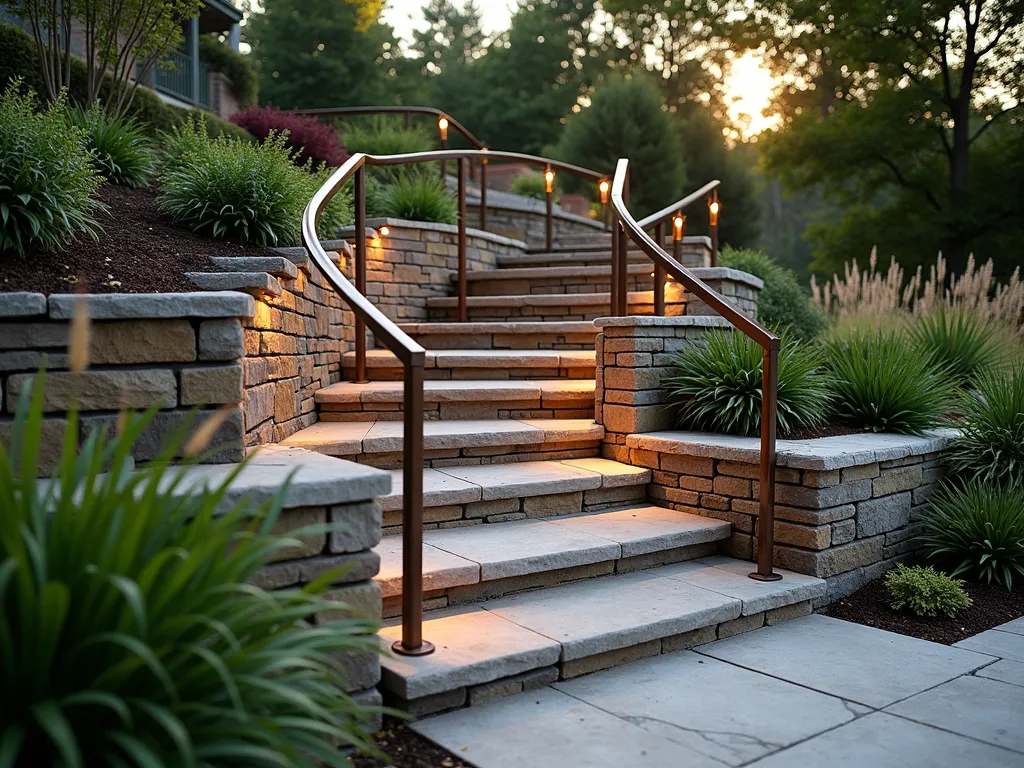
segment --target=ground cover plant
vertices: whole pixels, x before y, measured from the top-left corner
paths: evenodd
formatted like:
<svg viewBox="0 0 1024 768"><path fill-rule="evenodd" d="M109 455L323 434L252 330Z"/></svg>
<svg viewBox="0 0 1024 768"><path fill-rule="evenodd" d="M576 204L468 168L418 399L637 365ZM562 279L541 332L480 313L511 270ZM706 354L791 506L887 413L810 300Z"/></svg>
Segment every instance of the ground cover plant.
<svg viewBox="0 0 1024 768"><path fill-rule="evenodd" d="M94 197L103 179L90 162L90 154L84 149L85 132L67 121L64 96L42 110L37 110L34 94L22 91L20 81L13 81L0 96L0 245L0 253L9 252L22 256L34 249L52 251L68 243L80 232L96 236L100 229L97 217L104 208Z"/></svg>
<svg viewBox="0 0 1024 768"><path fill-rule="evenodd" d="M954 401L955 384L944 368L934 360L934 356L909 343L902 333L896 331L868 330L833 336L826 343L826 365L834 392L833 414L839 420L861 429L909 434L921 434L929 429L940 426Z"/></svg>
<svg viewBox="0 0 1024 768"><path fill-rule="evenodd" d="M108 181L133 187L145 186L148 182L154 165L153 145L136 119L107 115L97 101L91 107L73 106L68 111L68 120L84 132L84 144L92 159L93 165Z"/></svg>
<svg viewBox="0 0 1024 768"><path fill-rule="evenodd" d="M298 115L294 112L287 112L271 106L251 106L232 115L231 122L244 128L262 142L274 135L285 135L285 145L293 151L293 161L301 166L309 159L315 167L323 164L333 167L340 166L348 156L342 147L337 133L333 126L318 121L315 117Z"/></svg>
<svg viewBox="0 0 1024 768"><path fill-rule="evenodd" d="M762 398L762 347L737 331L714 330L701 342L687 347L674 356L671 374L663 379L663 386L674 409L676 424L682 428L749 436L760 435ZM831 401L831 392L817 349L786 339L780 347L778 369L778 431L783 436L797 429L816 425L824 421Z"/></svg>
<svg viewBox="0 0 1024 768"><path fill-rule="evenodd" d="M296 166L284 135L272 135L260 145L223 137L210 138L202 121L196 120L174 130L166 139L166 155L158 175L160 190L157 203L177 224L211 237L270 246L292 246L301 243L301 217L307 203L330 174L326 168L314 169L309 159L303 166ZM332 237L341 226L351 221L351 192L343 191L330 202L320 216L321 236Z"/></svg>
<svg viewBox="0 0 1024 768"><path fill-rule="evenodd" d="M925 531L920 540L928 558L949 569L952 576L962 575L990 583L1000 584L1010 589L1024 577L1024 491L1019 483L1004 487L973 480L962 486L950 484L933 500L931 509L924 518Z"/></svg>
<svg viewBox="0 0 1024 768"><path fill-rule="evenodd" d="M918 616L926 617L953 616L959 611L971 605L971 600L964 588L964 582L937 571L933 567L909 566L901 563L885 575L885 584L891 596L890 605L895 610L908 610Z"/></svg>

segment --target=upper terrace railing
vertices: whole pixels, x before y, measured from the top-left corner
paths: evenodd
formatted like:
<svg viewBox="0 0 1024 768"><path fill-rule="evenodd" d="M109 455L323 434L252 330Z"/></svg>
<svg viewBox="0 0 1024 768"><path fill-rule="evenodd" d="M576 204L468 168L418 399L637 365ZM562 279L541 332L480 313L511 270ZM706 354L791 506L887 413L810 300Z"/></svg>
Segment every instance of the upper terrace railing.
<svg viewBox="0 0 1024 768"><path fill-rule="evenodd" d="M713 182L672 206L637 222L629 212L626 202L629 170L628 159L619 159L613 181L611 194L613 220L612 316L627 314L627 238L631 239L655 264L699 298L736 328L763 348L761 433L757 571L750 574L751 578L767 581L777 580L782 577L773 570L774 531L774 492L776 457L777 381L779 338L755 321L742 314L737 308L695 276L667 252L645 232L645 228L652 226L659 228L666 219L708 193L714 195L719 182ZM717 204L717 197L711 197L711 206ZM717 215L717 208L711 207L713 217Z"/></svg>
<svg viewBox="0 0 1024 768"><path fill-rule="evenodd" d="M479 164L480 182L480 229L487 230L487 168L489 159L506 159L501 156L513 155L516 162L525 162L523 158L531 158L530 163L544 167L546 191L546 246L550 251L553 240L553 204L554 182L553 169L557 166L577 175L599 180L599 197L603 206L607 204L610 185L608 175L571 165L525 155L490 152L484 143L448 113L434 107L412 106L355 106L298 110L298 114L330 118L363 115L403 115L407 129L411 124L411 117L418 115L426 115L436 119L440 142L440 150L444 152L447 148L449 130L453 130L464 138L478 152L468 158L469 178L474 179L475 159ZM446 177L446 159L441 159L441 177Z"/></svg>

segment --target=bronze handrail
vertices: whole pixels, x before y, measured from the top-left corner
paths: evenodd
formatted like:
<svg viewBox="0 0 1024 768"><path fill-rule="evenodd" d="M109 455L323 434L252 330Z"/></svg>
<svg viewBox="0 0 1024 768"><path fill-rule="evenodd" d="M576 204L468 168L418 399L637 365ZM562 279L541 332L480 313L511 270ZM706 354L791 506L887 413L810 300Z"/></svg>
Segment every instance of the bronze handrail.
<svg viewBox="0 0 1024 768"><path fill-rule="evenodd" d="M451 115L438 108L422 106L352 106L342 107L307 109L296 110L296 114L329 117L347 115L372 114L400 114L406 116L408 128L408 116L415 114L431 115L439 120L443 118L448 121L448 125L461 135L476 149L483 149L487 146Z"/></svg>
<svg viewBox="0 0 1024 768"><path fill-rule="evenodd" d="M617 263L612 266L617 279L612 286L613 304L621 308L622 315L628 313L626 302L627 273L626 242L627 236L654 262L736 328L763 348L762 384L762 402L757 571L749 575L756 580L771 581L783 578L773 571L774 526L774 492L776 461L777 380L779 338L754 320L745 315L671 256L646 233L642 222L637 222L629 212L624 199L628 173L628 159L623 158L618 161L612 185L611 197L613 210L613 246L618 240L618 247L613 249Z"/></svg>

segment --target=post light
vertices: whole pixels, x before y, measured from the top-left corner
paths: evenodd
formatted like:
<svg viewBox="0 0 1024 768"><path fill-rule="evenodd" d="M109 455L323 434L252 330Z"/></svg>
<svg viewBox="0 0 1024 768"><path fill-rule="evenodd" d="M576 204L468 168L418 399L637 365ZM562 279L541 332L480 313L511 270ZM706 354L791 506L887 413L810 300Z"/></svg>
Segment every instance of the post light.
<svg viewBox="0 0 1024 768"><path fill-rule="evenodd" d="M438 125L440 133L440 137L442 141L447 141L448 137L449 120L443 116L438 119Z"/></svg>
<svg viewBox="0 0 1024 768"><path fill-rule="evenodd" d="M720 208L720 202L715 198L710 199L708 204L709 212L709 222L712 227L717 226Z"/></svg>
<svg viewBox="0 0 1024 768"><path fill-rule="evenodd" d="M610 190L610 183L607 179L603 179L599 182L598 187L601 205L605 205L609 202Z"/></svg>
<svg viewBox="0 0 1024 768"><path fill-rule="evenodd" d="M545 186L545 191L549 194L553 192L553 187L555 176L555 172L549 168L547 168L544 174Z"/></svg>
<svg viewBox="0 0 1024 768"><path fill-rule="evenodd" d="M681 214L678 214L673 217L672 223L673 227L672 234L673 241L677 242L682 240L684 236L686 217Z"/></svg>
<svg viewBox="0 0 1024 768"><path fill-rule="evenodd" d="M488 165L488 159L485 155L481 155L481 165ZM483 146L480 150L481 153L488 153L488 148Z"/></svg>

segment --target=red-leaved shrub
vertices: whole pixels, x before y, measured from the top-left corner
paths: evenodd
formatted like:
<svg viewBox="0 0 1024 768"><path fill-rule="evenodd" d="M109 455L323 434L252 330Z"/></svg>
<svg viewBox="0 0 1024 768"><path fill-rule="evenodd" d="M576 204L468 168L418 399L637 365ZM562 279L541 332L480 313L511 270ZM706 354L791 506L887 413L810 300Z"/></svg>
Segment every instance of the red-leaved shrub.
<svg viewBox="0 0 1024 768"><path fill-rule="evenodd" d="M229 120L244 128L254 135L260 142L264 141L271 132L281 133L289 131L285 144L298 153L293 157L296 163L301 164L311 157L315 166L324 163L332 167L340 166L349 156L341 145L338 135L332 126L322 123L312 116L303 116L271 106L252 106L235 113Z"/></svg>

